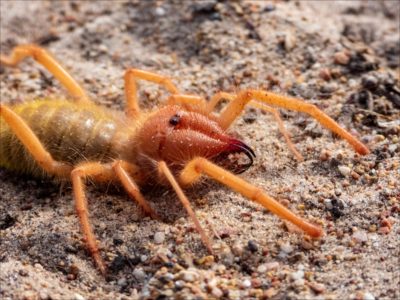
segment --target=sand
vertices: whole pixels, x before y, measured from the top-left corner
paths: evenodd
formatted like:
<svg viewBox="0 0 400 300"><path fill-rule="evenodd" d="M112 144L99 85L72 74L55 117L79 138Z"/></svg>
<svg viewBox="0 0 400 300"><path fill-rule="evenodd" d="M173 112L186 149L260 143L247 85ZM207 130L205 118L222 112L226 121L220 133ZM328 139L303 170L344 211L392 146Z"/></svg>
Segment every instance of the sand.
<svg viewBox="0 0 400 300"><path fill-rule="evenodd" d="M99 274L84 246L73 204L71 187L59 185L0 169L0 298L5 299L259 299L399 299L400 278L399 264L400 158L399 14L400 4L395 1L250 1L246 2L212 1L193 2L163 1L114 1L104 2L32 1L0 1L0 53L9 53L16 44L37 43L52 52L84 87L96 103L115 109L124 108L123 75L127 67L136 67L169 76L182 92L210 97L218 91L236 92L245 88L260 88L301 98L317 106L364 142L372 152L366 156L357 155L350 146L306 115L284 110L280 112L296 146L306 160L298 162L288 148L272 115L249 108L235 123L233 130L256 151L257 158L252 168L240 176L261 188L300 215L321 225L327 234L320 240L311 240L267 211L227 188L207 179L187 192L197 215L213 242L215 254L210 257L174 193L161 187L151 188L144 193L163 220L153 220L145 216L120 188L92 185L88 189L91 219L110 273L106 279ZM29 59L14 69L0 67L1 103L14 103L39 98L68 98L66 92L49 73ZM168 94L154 85L140 82L142 108L151 108L163 101Z"/></svg>

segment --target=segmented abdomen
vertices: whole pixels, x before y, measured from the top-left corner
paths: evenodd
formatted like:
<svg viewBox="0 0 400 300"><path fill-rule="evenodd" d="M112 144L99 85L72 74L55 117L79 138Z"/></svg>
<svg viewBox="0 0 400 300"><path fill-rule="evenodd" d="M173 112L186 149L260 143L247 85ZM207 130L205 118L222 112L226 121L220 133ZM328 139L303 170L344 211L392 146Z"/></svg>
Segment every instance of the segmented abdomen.
<svg viewBox="0 0 400 300"><path fill-rule="evenodd" d="M104 162L116 157L113 146L113 140L121 124L115 116L100 107L93 105L77 105L74 103L66 101L44 100L29 102L12 107L15 112L24 119L24 120L33 131L53 158L58 161L63 161L75 165L83 161L99 161ZM40 176L47 175L37 166L32 157L12 132L3 119L1 119L0 130L0 166L13 170L31 174L35 176Z"/></svg>

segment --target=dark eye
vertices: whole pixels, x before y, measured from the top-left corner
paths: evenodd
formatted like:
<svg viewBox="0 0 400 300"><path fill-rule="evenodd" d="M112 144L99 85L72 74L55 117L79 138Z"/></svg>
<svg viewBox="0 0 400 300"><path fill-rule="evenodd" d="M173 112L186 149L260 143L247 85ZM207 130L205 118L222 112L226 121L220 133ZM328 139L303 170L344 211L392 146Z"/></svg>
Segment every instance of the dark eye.
<svg viewBox="0 0 400 300"><path fill-rule="evenodd" d="M170 124L174 126L178 125L180 121L180 116L178 115L174 115L174 117L173 115L169 121L169 125Z"/></svg>

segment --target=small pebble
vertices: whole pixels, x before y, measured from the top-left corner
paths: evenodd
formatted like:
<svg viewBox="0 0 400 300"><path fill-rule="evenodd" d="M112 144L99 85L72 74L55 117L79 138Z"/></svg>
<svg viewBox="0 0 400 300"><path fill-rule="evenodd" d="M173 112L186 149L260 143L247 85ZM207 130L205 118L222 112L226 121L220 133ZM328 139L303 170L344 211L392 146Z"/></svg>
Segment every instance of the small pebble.
<svg viewBox="0 0 400 300"><path fill-rule="evenodd" d="M331 199L324 199L324 203L327 209L330 210L333 208L333 207Z"/></svg>
<svg viewBox="0 0 400 300"><path fill-rule="evenodd" d="M155 10L155 14L160 17L164 16L166 13L165 9L161 7L156 7Z"/></svg>
<svg viewBox="0 0 400 300"><path fill-rule="evenodd" d="M360 178L360 174L356 173L358 172L352 171L351 170L351 174L350 172L352 178L355 180L358 180Z"/></svg>
<svg viewBox="0 0 400 300"><path fill-rule="evenodd" d="M339 51L341 52L336 52L334 55L334 62L337 64L343 65L347 65L348 64L350 60L350 56L346 53L343 51Z"/></svg>
<svg viewBox="0 0 400 300"><path fill-rule="evenodd" d="M264 11L266 12L270 12L275 10L276 8L274 4L273 3L269 3L264 7Z"/></svg>
<svg viewBox="0 0 400 300"><path fill-rule="evenodd" d="M361 243L365 242L364 243L368 241L368 237L366 232L362 230L358 230L354 232L352 236L357 242Z"/></svg>
<svg viewBox="0 0 400 300"><path fill-rule="evenodd" d="M389 227L385 226L384 227L380 227L378 231L380 234L385 234L385 235L389 233L391 230Z"/></svg>
<svg viewBox="0 0 400 300"><path fill-rule="evenodd" d="M187 282L193 282L197 280L199 276L198 274L192 271L186 270L181 273L181 279Z"/></svg>
<svg viewBox="0 0 400 300"><path fill-rule="evenodd" d="M167 273L163 276L163 280L166 282L169 282L173 280L174 279L174 275L173 274L168 272L169 273Z"/></svg>
<svg viewBox="0 0 400 300"><path fill-rule="evenodd" d="M302 248L306 250L310 250L314 248L313 244L310 242L305 240L304 239L301 243Z"/></svg>
<svg viewBox="0 0 400 300"><path fill-rule="evenodd" d="M171 289L168 289L164 290L162 294L166 296L167 298L168 299L169 299L174 295L174 291Z"/></svg>
<svg viewBox="0 0 400 300"><path fill-rule="evenodd" d="M243 282L242 280L241 287L245 289L246 289L250 287L251 287L251 281L247 279L246 278Z"/></svg>
<svg viewBox="0 0 400 300"><path fill-rule="evenodd" d="M366 291L363 295L363 300L375 300L375 298L371 293L367 292Z"/></svg>
<svg viewBox="0 0 400 300"><path fill-rule="evenodd" d="M339 171L342 175L346 177L349 176L349 175L351 171L352 170L348 167L344 165L339 165L338 167Z"/></svg>
<svg viewBox="0 0 400 300"><path fill-rule="evenodd" d="M22 295L22 299L25 300L33 300L37 299L37 293L34 291L25 291Z"/></svg>
<svg viewBox="0 0 400 300"><path fill-rule="evenodd" d="M218 287L214 287L213 289L212 287L211 293L214 297L219 298L221 298L223 296L223 292Z"/></svg>
<svg viewBox="0 0 400 300"><path fill-rule="evenodd" d="M262 284L261 280L258 278L253 278L251 281L251 286L254 288L260 288Z"/></svg>
<svg viewBox="0 0 400 300"><path fill-rule="evenodd" d="M243 253L243 246L239 243L235 243L232 247L232 251L234 255L239 256L241 256Z"/></svg>
<svg viewBox="0 0 400 300"><path fill-rule="evenodd" d="M143 269L141 268L135 268L134 272L133 270L133 275L139 282L143 282L145 280L146 276L146 275Z"/></svg>
<svg viewBox="0 0 400 300"><path fill-rule="evenodd" d="M331 74L330 69L326 68L322 69L321 69L319 74L320 78L325 79L323 80L328 81L332 79L332 75Z"/></svg>
<svg viewBox="0 0 400 300"><path fill-rule="evenodd" d="M370 75L366 75L362 77L361 82L363 87L370 90L376 89L378 85L378 79L375 77Z"/></svg>
<svg viewBox="0 0 400 300"><path fill-rule="evenodd" d="M296 39L294 35L290 32L287 32L285 35L284 42L284 46L286 51L288 52L292 50L296 45Z"/></svg>
<svg viewBox="0 0 400 300"><path fill-rule="evenodd" d="M258 251L258 247L257 243L253 240L249 240L248 242L248 246L247 244L249 250L253 253L257 252Z"/></svg>
<svg viewBox="0 0 400 300"><path fill-rule="evenodd" d="M74 294L74 299L77 300L85 300L85 298L81 295L77 293Z"/></svg>
<svg viewBox="0 0 400 300"><path fill-rule="evenodd" d="M275 296L275 294L276 296L278 292L279 291L274 288L272 287L268 289L264 292L263 296L264 295L266 299L269 299Z"/></svg>
<svg viewBox="0 0 400 300"><path fill-rule="evenodd" d="M304 271L302 270L298 270L298 271L291 273L291 278L295 281L301 279L305 278L304 277Z"/></svg>
<svg viewBox="0 0 400 300"><path fill-rule="evenodd" d="M122 287L125 286L126 286L127 282L126 278L123 277L121 278L117 281L118 286Z"/></svg>
<svg viewBox="0 0 400 300"><path fill-rule="evenodd" d="M98 50L103 53L108 53L108 49L106 45L102 44L98 46Z"/></svg>
<svg viewBox="0 0 400 300"><path fill-rule="evenodd" d="M176 289L181 290L185 285L185 283L181 280L177 280L175 283L175 287Z"/></svg>
<svg viewBox="0 0 400 300"><path fill-rule="evenodd" d="M267 269L267 271L274 270L274 269L278 269L279 265L279 263L277 262L269 262L271 263L266 263L265 266Z"/></svg>
<svg viewBox="0 0 400 300"><path fill-rule="evenodd" d="M305 280L303 279L298 279L294 281L294 285L299 287L304 286L305 282Z"/></svg>
<svg viewBox="0 0 400 300"><path fill-rule="evenodd" d="M281 250L287 254L291 253L293 251L293 247L289 244L291 243L285 243L280 246Z"/></svg>
<svg viewBox="0 0 400 300"><path fill-rule="evenodd" d="M54 299L45 291L41 291L39 294L39 298L42 300Z"/></svg>
<svg viewBox="0 0 400 300"><path fill-rule="evenodd" d="M321 86L320 91L322 93L326 94L330 94L337 90L338 89L338 85L335 83L328 83L330 84L325 84Z"/></svg>
<svg viewBox="0 0 400 300"><path fill-rule="evenodd" d="M156 232L154 235L154 242L157 244L161 244L163 243L165 239L165 235L164 232Z"/></svg>
<svg viewBox="0 0 400 300"><path fill-rule="evenodd" d="M321 151L320 158L321 161L327 161L331 156L332 155L330 151L324 149L324 150Z"/></svg>
<svg viewBox="0 0 400 300"><path fill-rule="evenodd" d="M323 293L325 290L325 286L322 284L314 282L310 282L309 285L312 290L317 293Z"/></svg>
<svg viewBox="0 0 400 300"><path fill-rule="evenodd" d="M262 264L257 267L257 272L261 274L266 272L267 270L266 264Z"/></svg>

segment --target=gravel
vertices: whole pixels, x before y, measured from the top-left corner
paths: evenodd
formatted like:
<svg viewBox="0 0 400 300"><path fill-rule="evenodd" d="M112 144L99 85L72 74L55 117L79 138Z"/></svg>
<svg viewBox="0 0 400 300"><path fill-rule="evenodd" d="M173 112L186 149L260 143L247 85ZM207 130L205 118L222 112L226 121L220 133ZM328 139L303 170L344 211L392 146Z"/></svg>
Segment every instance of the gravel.
<svg viewBox="0 0 400 300"><path fill-rule="evenodd" d="M367 144L372 153L361 157L347 144L304 114L280 109L281 116L295 146L305 159L299 163L288 148L272 115L249 108L232 128L257 154L253 167L239 176L259 187L298 214L324 228L324 238L314 240L242 196L206 178L198 185L185 191L213 246L214 254L207 253L192 223L172 191L157 186L143 189L143 193L161 220L153 220L145 216L120 188L112 185L88 185L88 203L91 221L105 261L109 268L106 279L99 274L84 246L72 198L71 186L31 178L0 168L0 298L9 299L205 299L209 298L232 299L400 299L398 259L399 254L400 172L400 137L399 32L400 4L396 1L244 1L150 1L0 1L0 53L9 53L13 46L24 43L37 43L48 49L68 69L96 103L120 111L125 105L123 86L124 71L131 66L170 76L182 93L199 95L208 99L218 91L234 92L250 87L304 98L324 111L341 125ZM40 98L68 98L66 92L50 74L28 59L15 68L0 68L0 96L2 103L15 103ZM140 107L149 109L164 101L168 93L154 85L140 81Z"/></svg>

